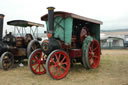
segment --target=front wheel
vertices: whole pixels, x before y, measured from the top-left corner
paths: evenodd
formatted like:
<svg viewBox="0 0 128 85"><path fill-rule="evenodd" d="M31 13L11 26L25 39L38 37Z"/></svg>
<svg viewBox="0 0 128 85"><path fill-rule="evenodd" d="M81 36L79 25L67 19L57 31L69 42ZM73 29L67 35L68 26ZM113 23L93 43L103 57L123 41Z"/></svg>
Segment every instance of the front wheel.
<svg viewBox="0 0 128 85"><path fill-rule="evenodd" d="M57 79L61 79L65 77L67 75L70 68L70 60L68 54L64 51L60 50L56 50L52 52L51 52L48 57L46 63L46 70L47 72L52 78Z"/></svg>
<svg viewBox="0 0 128 85"><path fill-rule="evenodd" d="M41 49L37 49L33 51L29 57L28 62L28 66L32 73L39 75L47 73L46 72L45 65L47 56Z"/></svg>
<svg viewBox="0 0 128 85"><path fill-rule="evenodd" d="M0 68L4 69L2 70L7 70L11 68L13 66L14 62L14 57L12 53L8 52L4 52L1 56L0 61Z"/></svg>

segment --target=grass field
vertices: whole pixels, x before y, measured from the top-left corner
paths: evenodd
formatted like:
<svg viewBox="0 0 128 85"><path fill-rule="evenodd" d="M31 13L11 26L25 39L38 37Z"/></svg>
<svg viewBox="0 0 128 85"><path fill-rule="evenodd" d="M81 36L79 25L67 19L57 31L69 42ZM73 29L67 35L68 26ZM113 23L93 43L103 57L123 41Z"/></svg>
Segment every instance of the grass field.
<svg viewBox="0 0 128 85"><path fill-rule="evenodd" d="M27 66L14 68L8 71L2 71L4 70L0 69L0 85L128 85L128 50L102 50L101 61L99 67L96 69L91 70L87 70L80 64L76 64L71 68L69 73L64 79L58 80L54 80L49 76L46 74L38 76L31 73Z"/></svg>

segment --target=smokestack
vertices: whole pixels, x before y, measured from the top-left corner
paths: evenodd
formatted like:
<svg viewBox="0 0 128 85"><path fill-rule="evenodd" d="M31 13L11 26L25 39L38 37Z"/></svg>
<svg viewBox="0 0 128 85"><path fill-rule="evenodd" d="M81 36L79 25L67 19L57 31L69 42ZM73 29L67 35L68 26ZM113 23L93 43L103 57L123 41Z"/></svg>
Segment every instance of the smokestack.
<svg viewBox="0 0 128 85"><path fill-rule="evenodd" d="M49 28L49 32L52 33L53 33L54 25L54 9L56 8L52 7L48 7L47 10L48 8L48 16Z"/></svg>
<svg viewBox="0 0 128 85"><path fill-rule="evenodd" d="M3 27L4 15L2 14L0 14L0 41L2 41L3 31Z"/></svg>

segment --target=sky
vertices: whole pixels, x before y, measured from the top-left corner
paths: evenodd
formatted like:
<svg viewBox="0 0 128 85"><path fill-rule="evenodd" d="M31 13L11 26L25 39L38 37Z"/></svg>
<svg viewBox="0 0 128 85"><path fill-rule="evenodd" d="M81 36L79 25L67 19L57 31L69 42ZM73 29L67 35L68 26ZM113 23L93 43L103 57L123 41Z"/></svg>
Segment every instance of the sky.
<svg viewBox="0 0 128 85"><path fill-rule="evenodd" d="M46 8L50 6L54 6L56 8L55 11L64 11L69 12L83 16L99 20L103 22L103 25L101 25L101 29L103 30L118 29L128 28L128 0L0 0L0 13L5 14L4 23L4 29L8 29L7 30L11 27L6 25L7 21L19 19L31 21L39 23L45 24L44 22L40 20L40 17L48 12Z"/></svg>

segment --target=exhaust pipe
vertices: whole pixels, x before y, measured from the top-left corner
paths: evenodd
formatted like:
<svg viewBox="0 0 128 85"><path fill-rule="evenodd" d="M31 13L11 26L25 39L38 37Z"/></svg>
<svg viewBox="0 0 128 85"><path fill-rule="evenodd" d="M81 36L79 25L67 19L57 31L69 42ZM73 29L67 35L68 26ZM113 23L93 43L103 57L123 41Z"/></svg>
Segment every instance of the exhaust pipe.
<svg viewBox="0 0 128 85"><path fill-rule="evenodd" d="M0 14L0 41L2 41L3 33L3 26L4 18L4 14Z"/></svg>
<svg viewBox="0 0 128 85"><path fill-rule="evenodd" d="M54 26L54 9L56 8L52 7L48 7L47 10L48 8L48 17L49 29L49 33L53 34Z"/></svg>

